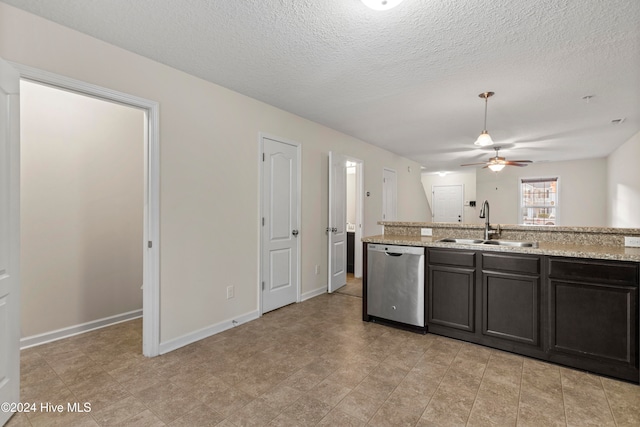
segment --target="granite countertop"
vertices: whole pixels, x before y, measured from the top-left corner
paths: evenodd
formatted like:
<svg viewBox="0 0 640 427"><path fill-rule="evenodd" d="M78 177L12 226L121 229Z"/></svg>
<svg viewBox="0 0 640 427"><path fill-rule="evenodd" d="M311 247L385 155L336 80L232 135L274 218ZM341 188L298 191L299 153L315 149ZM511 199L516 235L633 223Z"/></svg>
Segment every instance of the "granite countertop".
<svg viewBox="0 0 640 427"><path fill-rule="evenodd" d="M636 247L592 245L587 245L539 241L539 248L514 247L474 244L459 244L438 242L439 238L401 235L387 235L368 236L361 240L366 243L373 243L416 246L482 250L496 252L527 253L532 254L610 260L631 261L640 262L640 248Z"/></svg>
<svg viewBox="0 0 640 427"><path fill-rule="evenodd" d="M566 232L587 233L640 235L640 228L627 228L605 227L583 226L547 226L539 225L533 226L529 225L509 224L500 224L501 228L508 230L534 231ZM480 230L484 229L484 223L444 223L422 222L398 221L378 221L379 225L387 226L439 228ZM497 223L492 223L492 225L497 225Z"/></svg>

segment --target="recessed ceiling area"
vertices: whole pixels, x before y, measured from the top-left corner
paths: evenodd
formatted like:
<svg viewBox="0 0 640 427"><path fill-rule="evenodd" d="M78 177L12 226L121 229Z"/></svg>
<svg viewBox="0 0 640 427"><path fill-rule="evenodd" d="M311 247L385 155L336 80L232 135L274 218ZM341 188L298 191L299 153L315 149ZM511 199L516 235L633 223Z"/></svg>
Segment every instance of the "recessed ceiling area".
<svg viewBox="0 0 640 427"><path fill-rule="evenodd" d="M475 147L474 142L483 129L484 103L478 93L495 91L488 105L487 130L506 158L530 159L536 162L605 157L640 130L640 0L484 0L405 0L391 10L377 11L366 7L361 0L253 0L231 1L155 0L3 0L6 3L314 121L419 162L427 171L461 170L460 164L483 161L495 153L492 147Z"/></svg>

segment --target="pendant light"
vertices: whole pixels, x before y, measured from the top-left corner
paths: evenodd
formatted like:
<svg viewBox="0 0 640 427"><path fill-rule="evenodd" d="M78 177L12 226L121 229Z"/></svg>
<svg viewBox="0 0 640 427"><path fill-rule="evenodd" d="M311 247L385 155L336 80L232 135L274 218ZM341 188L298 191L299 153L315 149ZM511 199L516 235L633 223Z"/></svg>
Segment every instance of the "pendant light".
<svg viewBox="0 0 640 427"><path fill-rule="evenodd" d="M388 10L400 4L404 0L361 0L366 6L372 9L377 10Z"/></svg>
<svg viewBox="0 0 640 427"><path fill-rule="evenodd" d="M485 92L478 95L481 98L485 99L485 106L484 125L484 129L480 135L477 139L474 144L478 146L488 146L493 145L493 141L490 136L487 130L487 110L488 98L494 95L494 92Z"/></svg>

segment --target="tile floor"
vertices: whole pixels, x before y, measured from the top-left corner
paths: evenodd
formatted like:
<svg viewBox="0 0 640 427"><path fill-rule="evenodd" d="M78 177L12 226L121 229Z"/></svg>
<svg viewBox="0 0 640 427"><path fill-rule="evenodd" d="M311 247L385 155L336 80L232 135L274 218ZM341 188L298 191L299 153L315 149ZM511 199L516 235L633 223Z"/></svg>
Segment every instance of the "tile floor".
<svg viewBox="0 0 640 427"><path fill-rule="evenodd" d="M262 318L159 357L148 359L140 355L141 325L140 319L22 351L22 402L91 403L92 412L55 414L39 412L14 416L8 426L36 426L242 426L463 426L489 425L506 426L640 426L640 386L633 385L438 336L416 334L361 321L361 299L349 295L327 294L265 314Z"/></svg>

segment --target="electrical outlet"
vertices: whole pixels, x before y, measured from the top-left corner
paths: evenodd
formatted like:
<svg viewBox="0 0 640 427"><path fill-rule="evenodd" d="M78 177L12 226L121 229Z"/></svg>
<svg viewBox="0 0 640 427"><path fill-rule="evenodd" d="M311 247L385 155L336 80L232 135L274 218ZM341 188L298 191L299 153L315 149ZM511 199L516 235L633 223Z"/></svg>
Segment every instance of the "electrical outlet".
<svg viewBox="0 0 640 427"><path fill-rule="evenodd" d="M319 275L319 265L315 265L315 274L318 275Z"/></svg>
<svg viewBox="0 0 640 427"><path fill-rule="evenodd" d="M235 298L234 297L234 286L232 285L227 287L227 299Z"/></svg>
<svg viewBox="0 0 640 427"><path fill-rule="evenodd" d="M625 236L625 246L628 247L640 247L640 237L635 237Z"/></svg>
<svg viewBox="0 0 640 427"><path fill-rule="evenodd" d="M432 229L430 228L421 228L421 236L432 236Z"/></svg>

